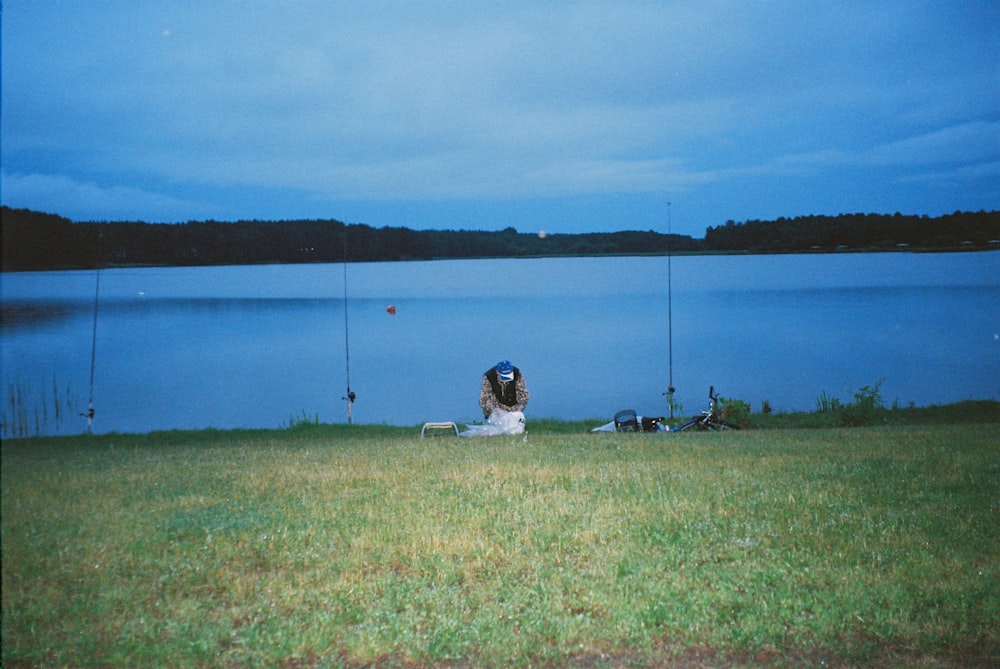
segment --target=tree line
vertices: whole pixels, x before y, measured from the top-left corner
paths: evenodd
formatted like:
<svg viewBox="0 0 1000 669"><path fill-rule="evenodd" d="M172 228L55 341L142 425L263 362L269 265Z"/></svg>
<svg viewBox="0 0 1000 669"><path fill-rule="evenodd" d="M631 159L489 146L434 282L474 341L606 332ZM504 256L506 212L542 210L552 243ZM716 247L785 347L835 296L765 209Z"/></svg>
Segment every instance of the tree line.
<svg viewBox="0 0 1000 669"><path fill-rule="evenodd" d="M926 249L987 248L1000 245L1000 211L963 212L957 211L952 214L936 217L921 216L865 214L858 213L833 216L804 216L767 221L753 220L739 223L729 220L725 225L708 228L704 239L706 248L715 251L743 251L755 253L837 250L874 250L903 247Z"/></svg>
<svg viewBox="0 0 1000 669"><path fill-rule="evenodd" d="M934 218L916 216L861 214L741 222L708 228L703 239L651 230L571 234L520 233L513 226L501 231L449 230L418 231L400 227L376 227L330 220L237 221L233 222L206 221L169 224L141 222L75 222L58 215L3 206L0 215L3 271L155 265L218 265L419 260L459 258L735 252L756 253L880 249L904 246L940 249L1000 245L1000 212L961 213Z"/></svg>

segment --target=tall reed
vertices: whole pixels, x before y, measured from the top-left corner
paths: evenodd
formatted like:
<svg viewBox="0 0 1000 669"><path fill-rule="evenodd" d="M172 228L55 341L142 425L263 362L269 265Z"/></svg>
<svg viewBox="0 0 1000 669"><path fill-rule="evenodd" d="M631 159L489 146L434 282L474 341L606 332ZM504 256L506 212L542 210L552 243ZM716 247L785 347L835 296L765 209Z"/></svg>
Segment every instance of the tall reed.
<svg viewBox="0 0 1000 669"><path fill-rule="evenodd" d="M3 420L1 428L3 437L25 437L61 433L70 420L76 418L76 404L71 384L61 385L54 375L50 384L35 385L19 380L10 381L7 385L3 405Z"/></svg>

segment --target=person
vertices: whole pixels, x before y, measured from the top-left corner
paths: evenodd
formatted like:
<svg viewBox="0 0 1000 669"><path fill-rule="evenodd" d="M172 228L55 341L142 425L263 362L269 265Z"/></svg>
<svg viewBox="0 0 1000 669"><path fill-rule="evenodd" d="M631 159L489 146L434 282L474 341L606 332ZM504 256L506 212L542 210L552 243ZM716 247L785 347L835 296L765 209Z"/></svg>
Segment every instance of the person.
<svg viewBox="0 0 1000 669"><path fill-rule="evenodd" d="M480 405L483 410L484 416L487 420L496 411L514 411L523 412L528 402L530 396L525 383L524 377L519 368L515 367L508 360L502 360L483 374L480 396Z"/></svg>

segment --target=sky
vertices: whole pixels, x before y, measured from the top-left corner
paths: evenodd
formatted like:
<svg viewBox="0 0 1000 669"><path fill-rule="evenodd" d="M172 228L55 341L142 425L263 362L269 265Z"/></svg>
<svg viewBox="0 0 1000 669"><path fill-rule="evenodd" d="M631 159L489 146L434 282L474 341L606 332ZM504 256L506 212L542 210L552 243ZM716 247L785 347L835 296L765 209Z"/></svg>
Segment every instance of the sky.
<svg viewBox="0 0 1000 669"><path fill-rule="evenodd" d="M993 0L759 0L564 2L257 0L96 0L92 2L8 0L2 4L2 109L0 113L0 198L4 205L54 213L76 220L142 220L149 221L330 219L393 228L570 232L653 230L703 237L706 227L757 219L861 212L930 215L1000 208L1000 4Z"/></svg>

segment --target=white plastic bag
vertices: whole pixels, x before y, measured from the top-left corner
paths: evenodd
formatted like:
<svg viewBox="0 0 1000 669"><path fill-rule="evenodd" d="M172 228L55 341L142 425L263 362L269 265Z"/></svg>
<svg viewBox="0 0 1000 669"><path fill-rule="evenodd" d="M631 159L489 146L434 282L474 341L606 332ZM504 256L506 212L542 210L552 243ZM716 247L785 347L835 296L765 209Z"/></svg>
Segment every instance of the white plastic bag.
<svg viewBox="0 0 1000 669"><path fill-rule="evenodd" d="M490 415L487 422L494 426L499 430L499 434L515 435L524 433L525 429L525 417L523 412L517 411L512 412L502 411L496 411Z"/></svg>
<svg viewBox="0 0 1000 669"><path fill-rule="evenodd" d="M471 425L459 435L469 437L481 436L514 435L525 433L525 417L523 412L516 412L496 411L490 415L485 425Z"/></svg>

